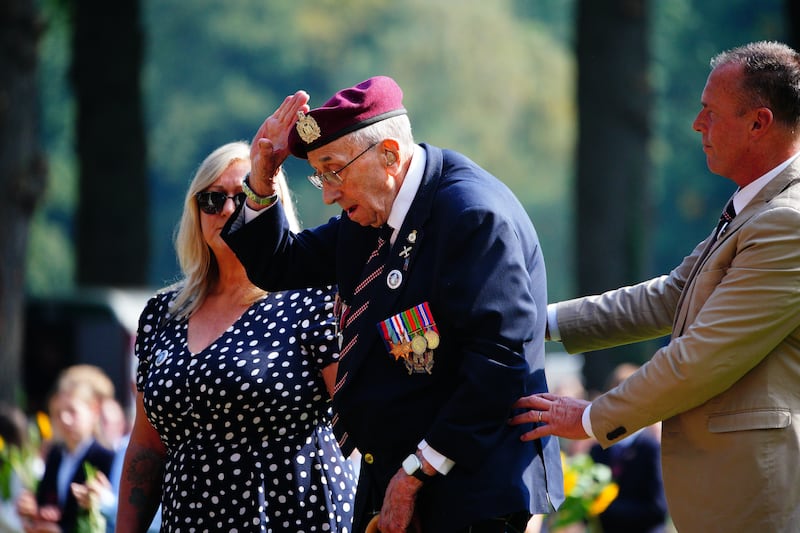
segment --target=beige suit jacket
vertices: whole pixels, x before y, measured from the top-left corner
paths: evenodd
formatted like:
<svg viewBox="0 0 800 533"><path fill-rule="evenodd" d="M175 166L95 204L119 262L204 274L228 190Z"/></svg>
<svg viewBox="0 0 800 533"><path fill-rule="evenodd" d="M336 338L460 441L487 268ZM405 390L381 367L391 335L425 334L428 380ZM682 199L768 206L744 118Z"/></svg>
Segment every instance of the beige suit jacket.
<svg viewBox="0 0 800 533"><path fill-rule="evenodd" d="M800 532L800 162L796 161L768 184L734 219L719 240L706 239L668 275L632 286L557 304L558 328L567 351L584 352L671 334L670 342L627 381L593 402L591 412L592 431L605 447L652 423L663 420L662 439L663 477L671 515L680 533L752 531L761 533Z"/></svg>

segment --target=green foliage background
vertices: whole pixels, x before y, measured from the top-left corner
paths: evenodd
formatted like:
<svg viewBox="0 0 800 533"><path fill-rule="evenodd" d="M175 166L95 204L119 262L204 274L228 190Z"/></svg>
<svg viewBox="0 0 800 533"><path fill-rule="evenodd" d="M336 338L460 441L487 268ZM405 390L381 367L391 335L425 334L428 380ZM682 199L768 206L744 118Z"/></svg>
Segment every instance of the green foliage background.
<svg viewBox="0 0 800 533"><path fill-rule="evenodd" d="M215 146L235 139L250 139L259 124L287 94L302 88L311 93L311 106L321 104L334 91L380 73L394 77L405 90L405 101L418 140L461 151L505 181L519 196L539 231L548 265L550 300L574 296L572 198L575 128L574 0L405 0L295 0L291 2L256 0L142 0L146 48L144 91L148 139L152 219L131 221L152 234L151 287L162 286L178 276L171 243L186 187L196 166ZM650 1L653 59L651 74L658 101L653 113L657 134L652 143L655 245L651 268L654 274L669 268L704 237L733 184L708 173L697 135L691 128L712 54L752 39L783 39L781 0L709 2L698 0ZM49 23L41 54L43 139L50 161L50 184L33 226L27 271L28 293L40 295L57 293L74 287L73 217L76 189L73 124L74 107L68 82L69 52L68 21L47 0L41 5ZM323 205L319 193L305 180L308 164L294 160L286 165L305 226L315 225L338 212ZM125 198L108 198L122 210L126 208Z"/></svg>

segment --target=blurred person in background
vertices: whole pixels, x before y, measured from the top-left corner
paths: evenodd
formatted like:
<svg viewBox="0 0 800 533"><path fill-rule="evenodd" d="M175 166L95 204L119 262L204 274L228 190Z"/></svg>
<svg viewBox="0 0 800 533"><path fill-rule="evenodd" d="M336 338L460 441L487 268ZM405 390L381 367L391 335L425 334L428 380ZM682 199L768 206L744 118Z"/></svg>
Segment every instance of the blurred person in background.
<svg viewBox="0 0 800 533"><path fill-rule="evenodd" d="M37 486L35 494L25 490L17 500L17 507L25 533L35 533L43 531L60 531L67 533L75 531L78 527L79 505L70 488L70 484L82 484L86 482L89 468L108 477L114 453L97 440L100 424L100 399L93 384L82 379L65 379L62 373L49 402L49 411L54 433L53 442L47 453L43 475Z"/></svg>
<svg viewBox="0 0 800 533"><path fill-rule="evenodd" d="M5 463L4 459L13 447L21 450L26 444L28 439L27 430L27 420L23 411L16 406L0 402L0 450L3 454L0 458L0 479L6 486L0 486L0 533L17 533L22 532L22 524L16 510L15 502L23 490L22 482L10 463Z"/></svg>
<svg viewBox="0 0 800 533"><path fill-rule="evenodd" d="M87 364L79 364L66 368L58 378L59 387L63 387L70 383L81 382L86 384L94 390L100 405L100 418L96 439L115 453L109 478L102 472L97 472L93 478L83 483L71 483L71 490L81 508L87 509L97 505L106 522L106 530L110 533L114 531L114 520L116 516L120 462L124 456L129 428L127 417L122 406L115 396L116 391L113 382L101 368Z"/></svg>
<svg viewBox="0 0 800 533"><path fill-rule="evenodd" d="M88 508L98 502L99 510L105 519L108 533L116 532L116 518L120 483L123 464L130 436L128 418L119 402L114 397L103 399L101 409L101 425L104 441L113 447L114 456L109 477L105 476L100 472L91 480L84 484L72 484L71 489L82 508ZM149 533L155 533L160 530L160 521L161 511L160 506L148 530Z"/></svg>
<svg viewBox="0 0 800 533"><path fill-rule="evenodd" d="M128 431L126 418L122 406L116 399L116 389L114 383L105 371L97 366L89 364L76 364L68 367L61 372L57 381L57 388L65 388L74 383L83 383L92 388L100 405L100 417L96 437L106 448L116 450L123 435Z"/></svg>
<svg viewBox="0 0 800 533"><path fill-rule="evenodd" d="M595 462L605 464L611 468L612 478L619 488L619 494L598 517L604 532L649 533L662 533L666 532L667 508L661 470L660 422L640 429L607 449L596 443L588 450L591 457ZM613 389L638 369L638 364L624 363L615 368L609 380L606 390ZM572 442L592 442L588 440Z"/></svg>
<svg viewBox="0 0 800 533"><path fill-rule="evenodd" d="M219 235L225 223L243 200L242 181L250 169L249 144L239 141L220 146L202 162L189 186L175 244L184 279L154 295L141 314L135 348L138 359L136 413L123 468L117 518L117 532L143 532L161 501L163 530L169 531L190 528L197 531L350 531L355 482L351 465L341 452L331 430L330 402L339 354L334 332L332 291L330 287L267 293L250 283L240 262ZM279 193L285 204L292 205L286 181L281 179Z"/></svg>
<svg viewBox="0 0 800 533"><path fill-rule="evenodd" d="M130 428L129 419L122 405L114 396L106 398L101 401L101 421L100 438L106 446L115 451L119 450L124 443L125 436L129 434Z"/></svg>

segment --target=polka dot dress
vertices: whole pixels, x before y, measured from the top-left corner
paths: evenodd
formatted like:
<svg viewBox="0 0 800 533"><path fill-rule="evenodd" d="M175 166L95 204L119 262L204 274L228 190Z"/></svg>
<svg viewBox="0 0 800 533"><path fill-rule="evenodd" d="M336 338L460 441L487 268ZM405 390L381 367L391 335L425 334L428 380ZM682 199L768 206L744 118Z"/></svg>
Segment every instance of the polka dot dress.
<svg viewBox="0 0 800 533"><path fill-rule="evenodd" d="M175 292L164 292L152 298L141 315L135 350L138 358L137 389L143 393L146 414L168 449L162 495L163 514L162 532L350 532L355 483L351 465L343 458L331 430L328 395L318 370L338 359L332 316L333 293L316 289L272 293L252 306L223 334L201 353L191 354L187 347L187 320L175 321L168 316L168 304Z"/></svg>

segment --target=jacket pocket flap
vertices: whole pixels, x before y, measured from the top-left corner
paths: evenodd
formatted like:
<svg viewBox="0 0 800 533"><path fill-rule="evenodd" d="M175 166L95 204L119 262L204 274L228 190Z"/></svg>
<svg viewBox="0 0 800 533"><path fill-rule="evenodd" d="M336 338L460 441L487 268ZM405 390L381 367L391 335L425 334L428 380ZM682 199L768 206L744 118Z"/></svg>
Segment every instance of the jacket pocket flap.
<svg viewBox="0 0 800 533"><path fill-rule="evenodd" d="M760 410L744 411L713 415L709 417L708 424L709 431L713 433L766 429L779 429L788 427L791 423L791 411L788 409L764 409Z"/></svg>

